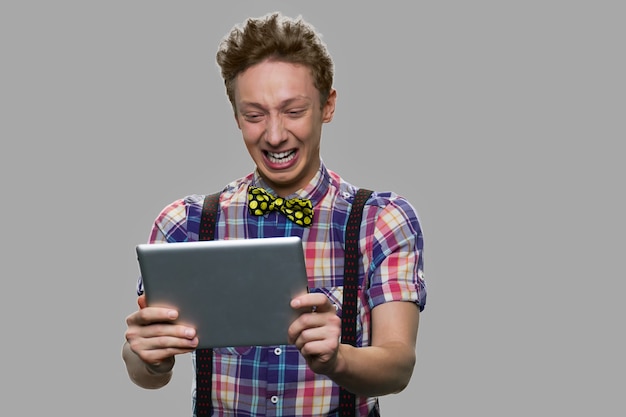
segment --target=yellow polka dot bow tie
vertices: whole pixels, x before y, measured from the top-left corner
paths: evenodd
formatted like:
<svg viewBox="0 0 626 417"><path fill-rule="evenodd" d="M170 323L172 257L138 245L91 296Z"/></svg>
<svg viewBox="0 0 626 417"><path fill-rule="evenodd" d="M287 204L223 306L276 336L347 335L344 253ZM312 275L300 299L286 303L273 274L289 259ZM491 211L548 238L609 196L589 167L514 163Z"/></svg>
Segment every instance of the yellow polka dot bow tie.
<svg viewBox="0 0 626 417"><path fill-rule="evenodd" d="M257 187L250 186L248 196L249 212L254 215L260 216L273 211L279 211L292 221L300 226L307 227L312 224L313 216L313 210L311 201L307 199L301 199L297 198L289 199L284 199L280 197L275 197L269 194L265 189Z"/></svg>

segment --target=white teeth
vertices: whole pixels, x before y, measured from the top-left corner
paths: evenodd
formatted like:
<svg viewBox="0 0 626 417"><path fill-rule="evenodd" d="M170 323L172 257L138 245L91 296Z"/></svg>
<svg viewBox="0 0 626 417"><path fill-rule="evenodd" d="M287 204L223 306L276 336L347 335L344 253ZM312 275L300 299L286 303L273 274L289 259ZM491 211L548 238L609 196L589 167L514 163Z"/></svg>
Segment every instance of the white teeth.
<svg viewBox="0 0 626 417"><path fill-rule="evenodd" d="M291 152L283 152L281 153L268 153L270 156L277 159L281 159L287 156Z"/></svg>
<svg viewBox="0 0 626 417"><path fill-rule="evenodd" d="M272 153L268 152L267 155L269 160L273 163L285 163L289 161L295 157L295 151L288 151L290 152Z"/></svg>

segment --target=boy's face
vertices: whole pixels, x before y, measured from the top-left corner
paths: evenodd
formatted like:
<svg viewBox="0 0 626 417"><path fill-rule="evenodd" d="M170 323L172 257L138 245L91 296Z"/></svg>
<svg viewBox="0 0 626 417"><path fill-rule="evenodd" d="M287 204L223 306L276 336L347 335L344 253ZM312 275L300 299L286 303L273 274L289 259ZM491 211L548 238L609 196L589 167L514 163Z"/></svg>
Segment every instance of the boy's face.
<svg viewBox="0 0 626 417"><path fill-rule="evenodd" d="M241 131L245 144L261 175L268 184L280 196L284 197L302 188L315 176L320 165L320 148L322 125L331 121L334 113L336 96L336 91L332 91L325 105L321 108L319 91L315 88L312 75L307 67L283 62L265 61L249 68L237 76L235 86L236 122Z"/></svg>

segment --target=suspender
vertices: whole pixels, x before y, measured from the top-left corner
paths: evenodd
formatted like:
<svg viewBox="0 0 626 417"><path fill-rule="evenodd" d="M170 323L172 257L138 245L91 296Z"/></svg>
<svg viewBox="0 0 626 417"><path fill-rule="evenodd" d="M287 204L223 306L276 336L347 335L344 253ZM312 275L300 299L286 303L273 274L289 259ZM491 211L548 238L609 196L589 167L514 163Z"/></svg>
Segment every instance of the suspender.
<svg viewBox="0 0 626 417"><path fill-rule="evenodd" d="M196 350L196 413L197 417L202 417L211 416L212 412L212 402L211 398L212 380L212 370L213 350L209 348ZM219 200L220 192L205 196L199 230L199 240L213 240L215 233L217 214L219 207Z"/></svg>
<svg viewBox="0 0 626 417"><path fill-rule="evenodd" d="M342 305L342 342L356 346L356 327L358 290L359 254L359 235L362 218L363 208L372 191L365 189L358 189L348 220L345 237L344 290ZM196 417L206 417L212 414L211 390L212 386L212 367L213 353L212 349L197 349L196 354ZM199 233L199 240L213 240L214 238L220 193L215 193L207 196L204 200ZM356 396L340 386L340 417L354 417L356 410Z"/></svg>
<svg viewBox="0 0 626 417"><path fill-rule="evenodd" d="M357 309L359 265L359 235L362 218L363 206L373 191L363 189L359 189L355 198L349 217L346 229L345 240L345 254L342 311L342 324L341 341L356 347L356 327ZM340 386L340 417L355 417L356 400L355 395Z"/></svg>

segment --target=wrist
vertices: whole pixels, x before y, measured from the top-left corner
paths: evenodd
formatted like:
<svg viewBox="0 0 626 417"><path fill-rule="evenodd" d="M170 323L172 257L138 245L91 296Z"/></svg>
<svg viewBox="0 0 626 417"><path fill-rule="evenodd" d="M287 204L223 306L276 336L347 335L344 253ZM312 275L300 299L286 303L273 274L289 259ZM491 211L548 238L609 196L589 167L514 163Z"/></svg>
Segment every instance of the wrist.
<svg viewBox="0 0 626 417"><path fill-rule="evenodd" d="M346 361L346 355L350 355L352 353L345 350L349 350L353 347L350 345L340 344L334 362L333 366L326 375L333 380L341 380L347 371L348 365Z"/></svg>

